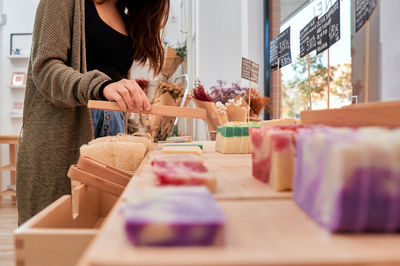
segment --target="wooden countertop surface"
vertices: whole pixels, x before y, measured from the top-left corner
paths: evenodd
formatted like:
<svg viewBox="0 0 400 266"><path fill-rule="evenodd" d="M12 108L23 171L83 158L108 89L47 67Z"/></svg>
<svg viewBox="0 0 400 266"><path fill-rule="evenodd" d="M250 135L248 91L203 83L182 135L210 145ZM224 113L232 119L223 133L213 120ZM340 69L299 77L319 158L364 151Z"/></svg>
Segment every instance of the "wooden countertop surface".
<svg viewBox="0 0 400 266"><path fill-rule="evenodd" d="M163 248L137 248L131 245L126 239L123 228L123 219L119 211L133 187L152 185L154 181L148 159L143 165L141 173L133 178L117 204L103 225L99 234L92 243L79 263L80 266L136 265L140 266L173 265L233 265L237 266L256 265L400 265L400 234L360 234L356 235L342 234L331 234L323 230L300 209L291 199L291 193L275 193L266 185L251 177L251 160L250 155L222 155L213 151L214 142L205 143L204 156L207 166L218 176L218 188L216 196L221 207L227 216L225 245L221 247ZM150 158L161 152L157 149L150 153Z"/></svg>

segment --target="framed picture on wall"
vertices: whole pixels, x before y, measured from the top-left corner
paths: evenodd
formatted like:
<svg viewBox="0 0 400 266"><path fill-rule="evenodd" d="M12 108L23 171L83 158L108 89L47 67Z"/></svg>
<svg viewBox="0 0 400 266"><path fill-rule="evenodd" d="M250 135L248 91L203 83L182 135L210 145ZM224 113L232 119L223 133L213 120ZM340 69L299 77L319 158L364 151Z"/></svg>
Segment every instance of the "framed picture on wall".
<svg viewBox="0 0 400 266"><path fill-rule="evenodd" d="M11 85L12 86L25 86L26 84L26 80L27 74L24 72L14 72L12 76Z"/></svg>
<svg viewBox="0 0 400 266"><path fill-rule="evenodd" d="M10 55L13 56L29 56L30 54L31 47L32 43L32 33L12 33L10 36Z"/></svg>

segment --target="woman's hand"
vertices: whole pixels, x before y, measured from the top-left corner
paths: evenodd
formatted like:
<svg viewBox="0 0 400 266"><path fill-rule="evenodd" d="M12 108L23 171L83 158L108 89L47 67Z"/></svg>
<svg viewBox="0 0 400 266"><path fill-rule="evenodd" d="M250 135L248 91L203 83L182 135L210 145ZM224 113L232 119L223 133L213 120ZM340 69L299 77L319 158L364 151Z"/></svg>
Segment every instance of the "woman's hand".
<svg viewBox="0 0 400 266"><path fill-rule="evenodd" d="M116 101L121 109L125 111L131 110L140 111L150 111L150 104L145 94L135 80L130 80L124 79L117 82L112 83L108 85L104 88L103 94L106 99L110 101Z"/></svg>

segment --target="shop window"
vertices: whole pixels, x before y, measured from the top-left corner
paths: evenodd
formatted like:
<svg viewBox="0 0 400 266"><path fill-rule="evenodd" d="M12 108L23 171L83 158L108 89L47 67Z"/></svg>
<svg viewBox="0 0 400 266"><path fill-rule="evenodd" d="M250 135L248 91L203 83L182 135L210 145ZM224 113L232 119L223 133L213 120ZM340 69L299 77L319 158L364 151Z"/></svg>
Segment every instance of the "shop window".
<svg viewBox="0 0 400 266"><path fill-rule="evenodd" d="M326 13L335 2L334 0L315 0L303 6L303 8L296 13L285 20L281 25L281 32L290 26L291 28L291 50L293 63L281 69L282 77L282 117L294 117L299 118L302 111L309 109L309 91L308 68L307 56L300 58L299 35L302 28L315 16L319 17ZM331 75L330 90L330 108L339 108L343 106L351 104L352 89L351 86L351 73L352 69L351 62L351 1L340 0L341 39L331 47L329 52L330 56L330 71ZM326 51L317 56L314 50L310 55L312 109L327 109L328 67L328 52Z"/></svg>

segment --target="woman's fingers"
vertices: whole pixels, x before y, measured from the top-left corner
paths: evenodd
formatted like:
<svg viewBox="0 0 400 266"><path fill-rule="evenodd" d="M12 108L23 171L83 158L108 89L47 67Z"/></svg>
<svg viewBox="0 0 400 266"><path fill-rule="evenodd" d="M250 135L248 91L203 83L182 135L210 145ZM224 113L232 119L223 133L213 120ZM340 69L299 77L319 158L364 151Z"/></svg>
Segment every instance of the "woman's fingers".
<svg viewBox="0 0 400 266"><path fill-rule="evenodd" d="M112 83L108 85L104 88L103 93L104 97L108 100L115 100L118 104L121 109L125 111L130 110L139 111L149 111L151 107L146 95L137 83L133 80L128 80L124 79L117 82Z"/></svg>
<svg viewBox="0 0 400 266"><path fill-rule="evenodd" d="M128 109L126 104L123 98L119 93L119 92L115 90L115 91L112 92L111 96L112 100L115 100L118 104L121 109L125 111Z"/></svg>
<svg viewBox="0 0 400 266"><path fill-rule="evenodd" d="M143 101L143 107L145 111L150 111L151 107L151 106L146 95L143 91L144 90L140 90L140 93L142 97Z"/></svg>
<svg viewBox="0 0 400 266"><path fill-rule="evenodd" d="M122 96L125 103L128 108L128 110L133 110L135 108L134 103L134 102L131 98L131 96L128 88L124 87L120 87L118 90L119 94Z"/></svg>

